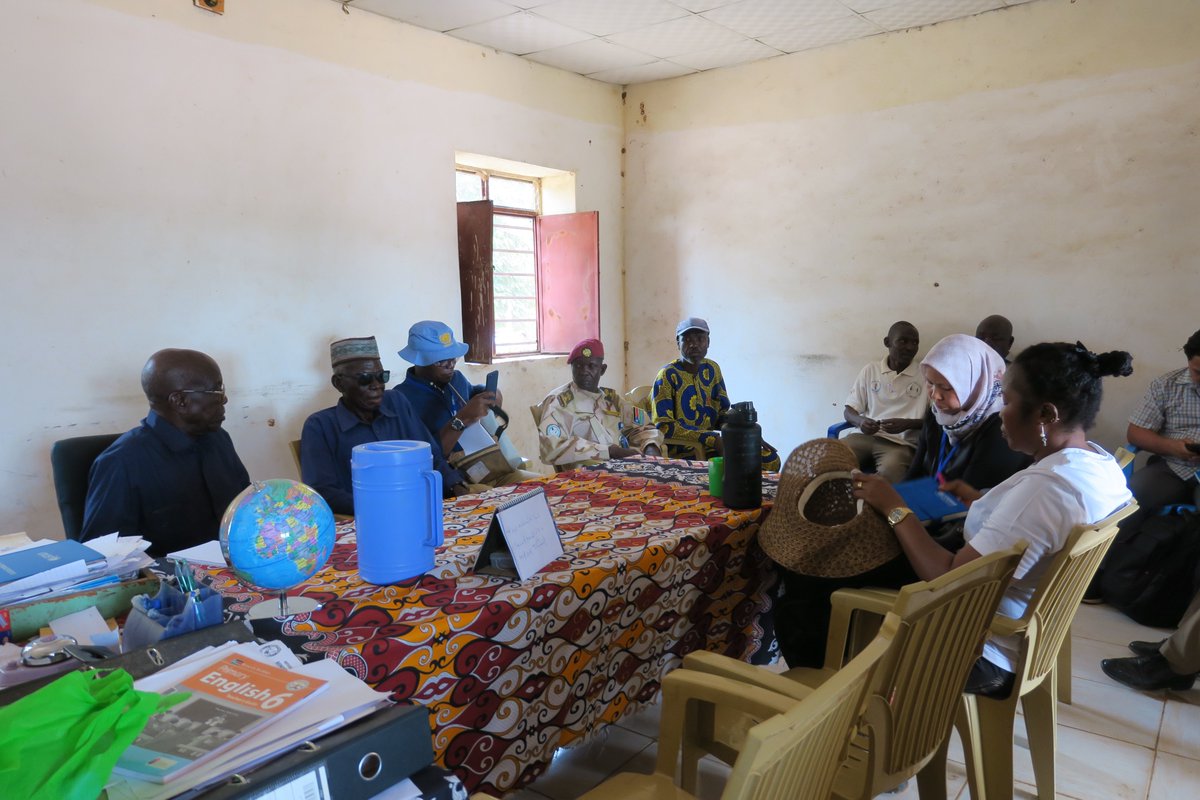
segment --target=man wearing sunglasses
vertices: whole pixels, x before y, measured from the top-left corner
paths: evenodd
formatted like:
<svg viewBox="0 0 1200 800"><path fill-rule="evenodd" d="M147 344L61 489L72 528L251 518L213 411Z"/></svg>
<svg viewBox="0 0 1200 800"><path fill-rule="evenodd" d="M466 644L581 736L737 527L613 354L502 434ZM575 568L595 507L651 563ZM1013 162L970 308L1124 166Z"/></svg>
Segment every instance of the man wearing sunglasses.
<svg viewBox="0 0 1200 800"><path fill-rule="evenodd" d="M142 369L141 385L151 409L139 426L125 433L97 458L90 470L82 533L84 541L114 532L141 536L151 543L148 553L156 557L217 538L219 525L227 505L251 482L227 432L222 429L227 401L221 371L212 357L194 350L166 349L153 354Z"/></svg>
<svg viewBox="0 0 1200 800"><path fill-rule="evenodd" d="M462 474L450 467L443 456L440 443L432 437L405 399L393 392L384 392L391 373L383 368L374 336L337 340L330 345L333 374L330 382L342 397L336 405L310 415L303 426L301 441L301 479L320 493L336 514L354 514L350 461L353 446L376 441L405 440L425 441L430 444L434 466L443 476L443 492L448 496L467 492Z"/></svg>

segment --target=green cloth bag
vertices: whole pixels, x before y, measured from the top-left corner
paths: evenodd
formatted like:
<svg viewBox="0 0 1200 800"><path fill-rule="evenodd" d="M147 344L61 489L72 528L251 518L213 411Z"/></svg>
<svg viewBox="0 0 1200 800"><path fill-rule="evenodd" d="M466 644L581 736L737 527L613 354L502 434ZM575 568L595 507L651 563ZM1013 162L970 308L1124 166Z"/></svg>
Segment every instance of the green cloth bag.
<svg viewBox="0 0 1200 800"><path fill-rule="evenodd" d="M0 786L5 797L56 800L96 800L105 786L120 755L141 732L150 716L185 699L191 693L183 692L166 696L134 690L132 677L125 670L72 672L0 710Z"/></svg>

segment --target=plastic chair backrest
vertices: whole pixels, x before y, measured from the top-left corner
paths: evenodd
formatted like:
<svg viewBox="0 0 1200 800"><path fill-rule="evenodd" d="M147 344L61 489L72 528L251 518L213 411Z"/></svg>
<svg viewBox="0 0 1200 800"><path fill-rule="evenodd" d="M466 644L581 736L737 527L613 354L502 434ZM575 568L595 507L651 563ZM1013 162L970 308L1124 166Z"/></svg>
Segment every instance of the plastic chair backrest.
<svg viewBox="0 0 1200 800"><path fill-rule="evenodd" d="M301 461L301 440L291 440L289 443L289 448L292 455L297 472L297 473L303 481L303 477Z"/></svg>
<svg viewBox="0 0 1200 800"><path fill-rule="evenodd" d="M1023 692L1040 682L1055 666L1060 648L1069 631L1086 589L1118 531L1118 523L1137 509L1137 504L1131 501L1112 514L1094 524L1076 526L1039 580L1022 619L1028 623L1025 635L1025 666L1021 683Z"/></svg>
<svg viewBox="0 0 1200 800"><path fill-rule="evenodd" d="M1135 467L1135 459L1139 448L1134 445L1128 443L1124 445L1116 448L1113 453L1114 458L1124 474L1127 480L1131 477Z"/></svg>
<svg viewBox="0 0 1200 800"><path fill-rule="evenodd" d="M895 643L872 680L864 721L871 731L866 779L870 786L892 787L898 782L894 776L910 776L931 760L949 734L970 669L979 656L988 628L1026 544L978 558L933 580L911 584L901 589L891 610L901 619Z"/></svg>
<svg viewBox="0 0 1200 800"><path fill-rule="evenodd" d="M632 403L653 416L651 399L652 385L641 385L629 390L625 395L626 401Z"/></svg>
<svg viewBox="0 0 1200 800"><path fill-rule="evenodd" d="M53 442L50 455L55 490L66 537L77 541L81 535L90 468L97 457L113 443L122 434L114 433L71 438Z"/></svg>
<svg viewBox="0 0 1200 800"><path fill-rule="evenodd" d="M850 422L843 420L829 426L827 430L827 438L838 439L841 432L853 427L853 426Z"/></svg>
<svg viewBox="0 0 1200 800"><path fill-rule="evenodd" d="M843 668L788 712L771 718L751 728L722 795L722 800L827 800L838 769L845 756L851 736L855 733L869 682L881 660L891 646L900 621L893 615L888 615L877 638Z"/></svg>
<svg viewBox="0 0 1200 800"><path fill-rule="evenodd" d="M629 390L624 396L626 401L638 407L650 415L651 419L655 417L652 405L652 385L642 385ZM677 438L665 438L664 443L668 448L673 447L692 450L692 456L698 460L706 460L706 455L704 449L698 442L684 440Z"/></svg>

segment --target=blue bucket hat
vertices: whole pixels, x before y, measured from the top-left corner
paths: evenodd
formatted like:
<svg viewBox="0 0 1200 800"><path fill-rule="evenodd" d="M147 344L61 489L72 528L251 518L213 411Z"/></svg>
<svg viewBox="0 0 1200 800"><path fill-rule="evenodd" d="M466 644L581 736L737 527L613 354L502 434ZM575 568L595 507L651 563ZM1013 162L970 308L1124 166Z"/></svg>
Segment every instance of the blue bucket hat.
<svg viewBox="0 0 1200 800"><path fill-rule="evenodd" d="M439 321L426 320L414 324L409 329L407 346L397 353L400 357L417 366L427 366L440 361L461 358L468 350L468 345L456 341L452 330L446 324Z"/></svg>

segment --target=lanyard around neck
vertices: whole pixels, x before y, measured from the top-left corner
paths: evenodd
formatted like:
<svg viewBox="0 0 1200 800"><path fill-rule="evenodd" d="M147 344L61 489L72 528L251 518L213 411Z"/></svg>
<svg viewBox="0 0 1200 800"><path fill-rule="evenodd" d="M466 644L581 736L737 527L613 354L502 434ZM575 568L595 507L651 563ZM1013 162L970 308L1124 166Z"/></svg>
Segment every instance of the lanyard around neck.
<svg viewBox="0 0 1200 800"><path fill-rule="evenodd" d="M438 386L434 383L423 378L418 378L420 384L448 403L450 410L452 416L457 414L458 410L463 406L465 406L467 402L453 385L453 379L446 386L450 391L450 396L448 396L444 388Z"/></svg>
<svg viewBox="0 0 1200 800"><path fill-rule="evenodd" d="M958 446L956 442L943 456L948 440L948 434L943 430L938 452L936 478L939 484L944 483L945 479L943 473L947 465L956 453Z"/></svg>

